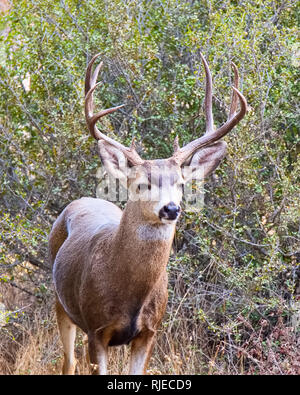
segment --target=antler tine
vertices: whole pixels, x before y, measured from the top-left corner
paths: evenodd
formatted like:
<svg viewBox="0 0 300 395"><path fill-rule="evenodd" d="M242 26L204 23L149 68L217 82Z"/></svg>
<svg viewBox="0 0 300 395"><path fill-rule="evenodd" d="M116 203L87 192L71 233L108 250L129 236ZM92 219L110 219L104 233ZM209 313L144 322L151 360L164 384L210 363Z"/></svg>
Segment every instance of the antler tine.
<svg viewBox="0 0 300 395"><path fill-rule="evenodd" d="M181 164L191 156L196 150L209 145L219 140L223 137L238 124L245 115L247 111L247 102L245 98L238 89L238 73L237 68L233 63L234 77L234 83L232 100L228 120L221 127L214 131L212 111L212 85L211 74L207 63L202 54L201 55L202 61L204 65L206 77L205 112L206 110L206 133L201 137L189 143L175 152L172 157L174 159ZM240 103L240 110L236 114L237 102L238 99Z"/></svg>
<svg viewBox="0 0 300 395"><path fill-rule="evenodd" d="M237 107L238 97L234 90L233 89L232 97L229 114L228 119L229 119L235 114ZM234 72L234 87L237 89L239 89L239 75L237 67L235 64L236 63L231 62L231 66Z"/></svg>
<svg viewBox="0 0 300 395"><path fill-rule="evenodd" d="M200 53L200 55L202 62L204 66L206 78L206 85L205 100L205 104L206 126L206 134L211 133L214 131L214 125L212 109L212 78L210 70L208 65L202 53Z"/></svg>
<svg viewBox="0 0 300 395"><path fill-rule="evenodd" d="M134 144L129 148L116 141L102 133L96 126L97 121L102 117L106 115L116 111L124 106L124 104L119 106L109 108L109 109L102 110L95 114L93 114L93 109L94 105L93 98L93 94L100 82L96 83L99 72L103 65L102 61L95 69L92 74L92 68L95 61L100 55L99 53L92 58L87 67L85 79L85 115L87 124L90 132L93 137L98 140L104 140L115 147L122 151L129 160L135 165L143 163L143 160L139 156L135 150Z"/></svg>
<svg viewBox="0 0 300 395"><path fill-rule="evenodd" d="M100 53L94 55L87 67L85 79L85 95L87 95L88 91L94 86L98 76L98 74L100 70L103 65L103 62L100 62L100 63L96 68L93 74L92 73L92 68L95 61L100 55Z"/></svg>

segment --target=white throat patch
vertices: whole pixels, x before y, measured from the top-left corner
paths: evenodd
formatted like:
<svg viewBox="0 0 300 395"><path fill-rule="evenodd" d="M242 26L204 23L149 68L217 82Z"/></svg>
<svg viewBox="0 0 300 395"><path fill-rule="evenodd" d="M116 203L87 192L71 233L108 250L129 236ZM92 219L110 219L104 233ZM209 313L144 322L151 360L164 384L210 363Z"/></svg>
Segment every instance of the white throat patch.
<svg viewBox="0 0 300 395"><path fill-rule="evenodd" d="M155 225L147 224L139 225L137 229L137 236L140 240L147 241L154 241L169 240L173 235L174 231L175 223L173 224Z"/></svg>

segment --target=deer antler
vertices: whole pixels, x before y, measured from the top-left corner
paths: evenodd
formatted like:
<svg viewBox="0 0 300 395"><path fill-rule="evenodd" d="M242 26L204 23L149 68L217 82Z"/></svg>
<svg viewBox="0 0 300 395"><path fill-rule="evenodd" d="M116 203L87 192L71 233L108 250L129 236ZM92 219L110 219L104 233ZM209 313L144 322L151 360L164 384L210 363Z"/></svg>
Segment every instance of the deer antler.
<svg viewBox="0 0 300 395"><path fill-rule="evenodd" d="M91 60L88 65L86 73L85 82L85 115L87 124L90 132L93 137L97 140L104 140L115 147L122 151L127 158L134 165L138 165L143 163L143 161L138 154L135 149L134 142L132 143L130 148L126 147L120 143L107 136L101 132L99 130L96 126L97 121L102 117L115 111L123 107L125 105L122 105L99 111L98 113L94 114L93 111L94 104L93 99L93 94L96 88L100 83L96 83L99 72L103 65L103 62L99 63L92 74L92 67L95 61L101 54L96 54Z"/></svg>
<svg viewBox="0 0 300 395"><path fill-rule="evenodd" d="M239 80L238 69L234 63L231 64L234 72L234 82L232 98L228 119L221 127L216 130L214 128L212 109L212 79L209 67L203 55L200 54L204 66L206 77L205 109L206 121L206 131L204 135L181 148L177 147L172 157L179 163L181 164L191 156L198 149L211 144L217 141L223 137L237 125L245 115L247 110L247 102L245 98L238 89ZM236 113L238 99L240 103L240 111Z"/></svg>

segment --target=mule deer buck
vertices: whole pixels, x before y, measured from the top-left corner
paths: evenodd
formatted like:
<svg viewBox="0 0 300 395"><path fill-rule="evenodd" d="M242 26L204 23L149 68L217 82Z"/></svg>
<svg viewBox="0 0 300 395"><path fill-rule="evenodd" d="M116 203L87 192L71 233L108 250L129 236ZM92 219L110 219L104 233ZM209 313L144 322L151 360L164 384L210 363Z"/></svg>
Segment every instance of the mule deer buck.
<svg viewBox="0 0 300 395"><path fill-rule="evenodd" d="M127 147L103 134L96 126L97 121L103 116L118 110L120 106L93 113L93 93L98 84L96 82L102 61L92 73L93 65L99 54L92 58L87 68L85 82L85 116L90 133L98 142L100 156L107 171L129 188L129 199L123 212L115 204L101 199L84 197L69 204L54 223L49 239L50 258L53 265L53 277L57 300L56 305L57 319L64 350L63 374L75 374L74 344L77 325L87 334L89 358L91 363L96 365L98 374L107 374L107 357L108 347L131 343L130 374L144 374L153 347L155 335L165 311L167 300L167 266L176 223L181 210L182 186L198 171L205 177L216 168L225 154L226 143L219 140L241 121L247 110L247 101L238 89L238 71L233 63L234 85L228 120L217 131L214 127L212 111L212 78L207 62L201 54L206 76L205 111L206 117L206 131L204 135L182 147L175 138L173 155L169 159L144 160L137 153L134 143ZM191 171L183 172L185 166ZM238 101L241 107L237 112ZM126 162L127 166L119 165Z"/></svg>

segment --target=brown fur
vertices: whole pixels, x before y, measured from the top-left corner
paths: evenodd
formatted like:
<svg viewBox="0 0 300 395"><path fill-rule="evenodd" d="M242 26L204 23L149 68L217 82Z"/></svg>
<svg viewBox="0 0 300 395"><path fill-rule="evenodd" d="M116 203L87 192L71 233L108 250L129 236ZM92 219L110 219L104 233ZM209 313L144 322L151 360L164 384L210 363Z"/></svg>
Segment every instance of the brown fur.
<svg viewBox="0 0 300 395"><path fill-rule="evenodd" d="M114 337L121 337L121 343L127 343L133 335L140 339L143 334L147 337L149 332L154 334L161 320L165 310L167 299L167 275L165 269L168 261L174 230L168 240L139 240L136 236L136 228L142 220L137 209L138 204L128 203L123 214L117 207L110 203L99 199L83 198L71 203L62 213L53 226L49 240L50 255L54 268L54 282L59 301L62 307L73 322L88 334L90 344L95 342L95 336L107 346ZM97 363L97 359L92 351L90 357L92 363ZM105 211L105 217L100 214Z"/></svg>

